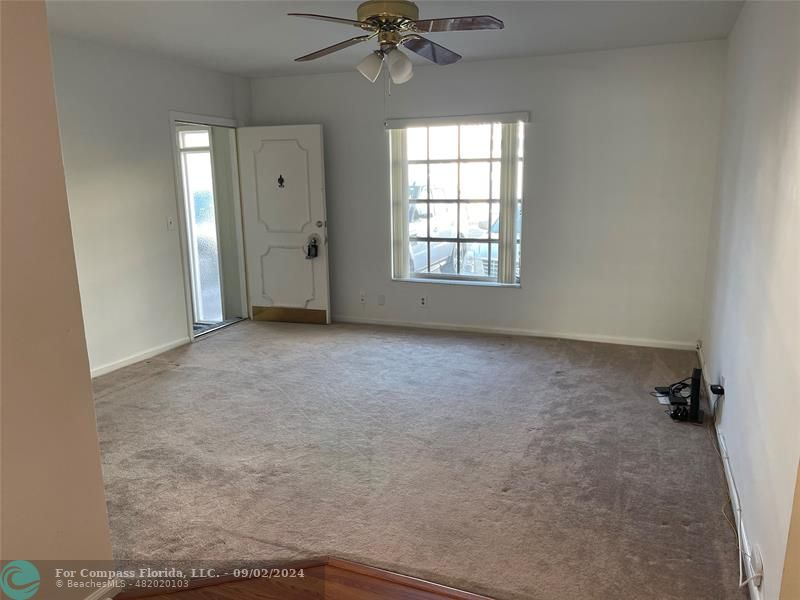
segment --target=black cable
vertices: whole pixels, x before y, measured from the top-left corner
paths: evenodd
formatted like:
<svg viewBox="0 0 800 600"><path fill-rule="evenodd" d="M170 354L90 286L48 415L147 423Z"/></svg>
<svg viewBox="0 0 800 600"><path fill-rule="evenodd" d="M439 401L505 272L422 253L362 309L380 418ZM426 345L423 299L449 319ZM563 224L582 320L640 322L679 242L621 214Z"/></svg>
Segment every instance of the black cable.
<svg viewBox="0 0 800 600"><path fill-rule="evenodd" d="M666 396L676 396L685 400L691 398L691 389L688 395L684 395L679 392L692 387L687 383L691 381L691 377L688 377L673 383L668 386L669 392ZM650 392L650 395L654 397L662 397L666 395L656 392Z"/></svg>

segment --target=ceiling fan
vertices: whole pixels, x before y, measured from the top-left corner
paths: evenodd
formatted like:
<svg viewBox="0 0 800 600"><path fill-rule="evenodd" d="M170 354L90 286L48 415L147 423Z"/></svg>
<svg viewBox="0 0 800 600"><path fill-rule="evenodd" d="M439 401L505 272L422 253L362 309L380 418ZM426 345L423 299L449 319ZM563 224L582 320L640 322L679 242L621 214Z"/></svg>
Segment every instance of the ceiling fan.
<svg viewBox="0 0 800 600"><path fill-rule="evenodd" d="M434 33L438 32L504 29L504 24L501 20L487 15L426 19L420 20L417 4L408 0L368 0L359 5L357 12L357 20L322 15L302 13L289 13L289 15L355 26L366 33L295 59L300 62L310 61L363 42L377 38L379 48L371 53L357 65L357 70L373 83L377 79L385 62L391 78L395 84L405 83L413 76L413 68L410 59L400 50L401 46L440 66L454 63L463 58L458 54L423 37L419 33Z"/></svg>

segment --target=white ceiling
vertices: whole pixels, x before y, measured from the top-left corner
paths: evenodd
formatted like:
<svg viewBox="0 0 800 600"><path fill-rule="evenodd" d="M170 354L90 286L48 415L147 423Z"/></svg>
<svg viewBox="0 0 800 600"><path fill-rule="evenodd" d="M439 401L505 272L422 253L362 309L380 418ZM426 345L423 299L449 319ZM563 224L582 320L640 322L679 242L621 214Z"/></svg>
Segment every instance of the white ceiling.
<svg viewBox="0 0 800 600"><path fill-rule="evenodd" d="M53 0L48 3L48 16L52 32L157 54L215 70L251 76L332 72L350 70L373 46L359 45L310 63L294 63L293 58L360 34L358 28L285 16L287 12L307 12L354 18L358 2L340 1L307 2L303 1L177 0ZM466 60L542 55L725 38L731 30L742 4L737 1L599 1L423 1L418 2L421 18L485 14L492 14L505 22L505 31L456 32L429 34L430 38L464 55Z"/></svg>

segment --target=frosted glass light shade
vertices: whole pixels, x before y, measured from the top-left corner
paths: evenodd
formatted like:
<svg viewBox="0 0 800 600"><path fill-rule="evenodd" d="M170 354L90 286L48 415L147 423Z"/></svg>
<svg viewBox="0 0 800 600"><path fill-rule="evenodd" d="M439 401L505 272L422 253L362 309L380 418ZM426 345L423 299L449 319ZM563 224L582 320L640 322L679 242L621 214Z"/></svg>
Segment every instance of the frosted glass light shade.
<svg viewBox="0 0 800 600"><path fill-rule="evenodd" d="M366 78L372 82L375 82L381 71L383 64L383 56L380 52L372 52L363 60L356 67L359 72Z"/></svg>
<svg viewBox="0 0 800 600"><path fill-rule="evenodd" d="M392 81L396 84L401 84L410 80L413 75L413 65L411 61L398 47L386 54L386 61Z"/></svg>

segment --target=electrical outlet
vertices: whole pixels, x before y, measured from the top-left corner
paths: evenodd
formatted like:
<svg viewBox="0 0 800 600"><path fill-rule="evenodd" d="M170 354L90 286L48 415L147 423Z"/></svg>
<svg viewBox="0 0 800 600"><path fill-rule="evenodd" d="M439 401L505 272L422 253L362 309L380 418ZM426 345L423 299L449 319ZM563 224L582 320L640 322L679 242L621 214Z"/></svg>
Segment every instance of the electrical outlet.
<svg viewBox="0 0 800 600"><path fill-rule="evenodd" d="M360 302L362 305L366 304L366 293L363 291L361 291L360 294Z"/></svg>
<svg viewBox="0 0 800 600"><path fill-rule="evenodd" d="M377 304L380 306L384 306L386 302L386 296L383 294L379 294L377 298Z"/></svg>
<svg viewBox="0 0 800 600"><path fill-rule="evenodd" d="M427 296L420 296L418 300L418 306L422 308L426 308L428 305L428 300Z"/></svg>

